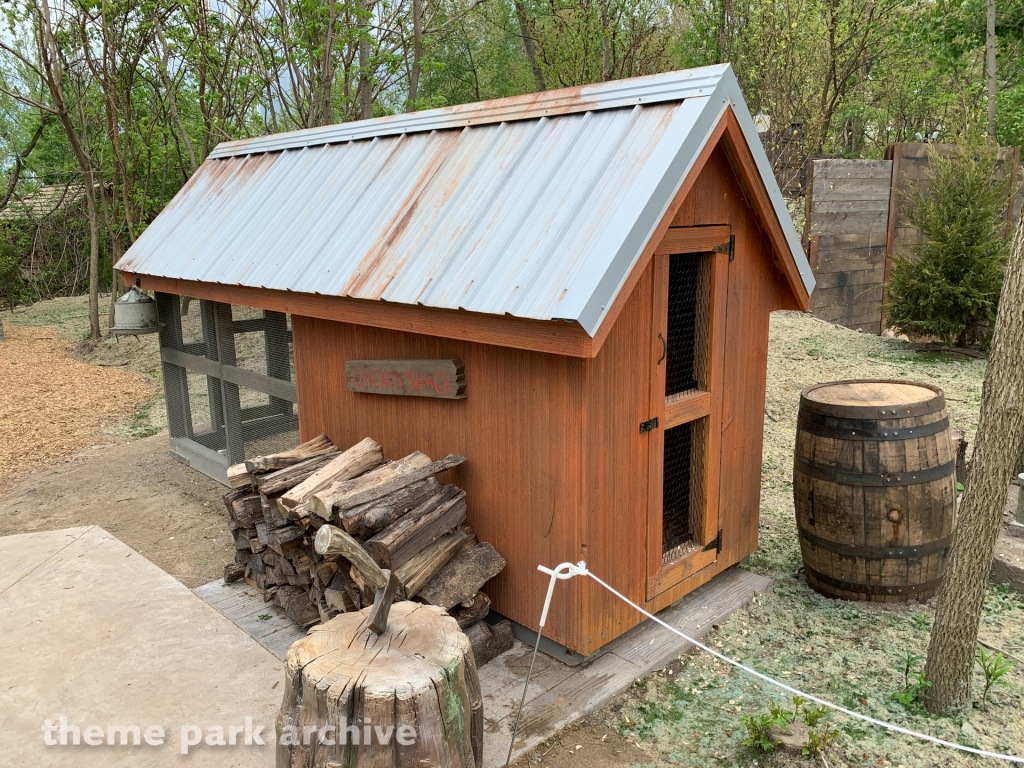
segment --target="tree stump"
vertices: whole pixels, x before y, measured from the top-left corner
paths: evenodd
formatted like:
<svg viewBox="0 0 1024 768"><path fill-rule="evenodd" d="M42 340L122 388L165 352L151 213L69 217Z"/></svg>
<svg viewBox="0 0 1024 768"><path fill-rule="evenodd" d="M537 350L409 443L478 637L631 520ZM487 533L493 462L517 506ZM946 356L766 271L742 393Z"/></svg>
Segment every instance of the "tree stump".
<svg viewBox="0 0 1024 768"><path fill-rule="evenodd" d="M469 640L459 629L456 621L441 608L407 601L392 606L387 630L380 637L367 629L367 610L341 615L310 630L309 634L292 645L287 655L285 696L277 720L277 768L385 767L424 766L455 768L480 768L483 754L483 706L478 676Z"/></svg>

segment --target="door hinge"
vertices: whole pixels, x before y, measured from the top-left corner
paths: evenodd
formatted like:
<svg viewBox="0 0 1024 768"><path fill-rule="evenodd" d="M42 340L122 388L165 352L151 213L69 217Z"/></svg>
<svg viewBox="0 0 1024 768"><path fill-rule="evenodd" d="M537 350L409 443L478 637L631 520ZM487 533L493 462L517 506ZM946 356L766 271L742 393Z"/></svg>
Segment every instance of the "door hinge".
<svg viewBox="0 0 1024 768"><path fill-rule="evenodd" d="M728 241L712 249L716 253L728 253L730 263L735 257L735 234L730 234Z"/></svg>
<svg viewBox="0 0 1024 768"><path fill-rule="evenodd" d="M719 529L716 538L704 547L702 551L710 551L714 549L718 555L722 550L722 529Z"/></svg>
<svg viewBox="0 0 1024 768"><path fill-rule="evenodd" d="M654 417L654 418L641 422L639 426L640 433L646 433L651 431L657 428L659 423L658 417Z"/></svg>

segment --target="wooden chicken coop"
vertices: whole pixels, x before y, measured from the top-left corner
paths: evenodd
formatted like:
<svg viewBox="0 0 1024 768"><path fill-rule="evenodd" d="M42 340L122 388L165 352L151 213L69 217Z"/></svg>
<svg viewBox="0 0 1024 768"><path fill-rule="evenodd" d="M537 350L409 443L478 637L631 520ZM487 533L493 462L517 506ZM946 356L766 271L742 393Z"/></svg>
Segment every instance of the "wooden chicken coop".
<svg viewBox="0 0 1024 768"><path fill-rule="evenodd" d="M775 309L807 309L813 278L732 71L724 65L222 143L117 265L127 280L155 293L168 318L185 295L213 308L232 305L261 309L294 352L294 366L282 365L268 391L281 403L293 384L301 440L324 432L341 447L372 435L392 460L419 449L436 459L452 452L469 457L450 477L468 493L468 521L509 563L487 587L496 612L536 629L546 581L536 565L585 560L592 571L647 609L659 611L756 549L769 314ZM557 592L545 634L572 651L587 655L640 622L643 618L585 579ZM202 344L164 352L165 372L202 357Z"/></svg>

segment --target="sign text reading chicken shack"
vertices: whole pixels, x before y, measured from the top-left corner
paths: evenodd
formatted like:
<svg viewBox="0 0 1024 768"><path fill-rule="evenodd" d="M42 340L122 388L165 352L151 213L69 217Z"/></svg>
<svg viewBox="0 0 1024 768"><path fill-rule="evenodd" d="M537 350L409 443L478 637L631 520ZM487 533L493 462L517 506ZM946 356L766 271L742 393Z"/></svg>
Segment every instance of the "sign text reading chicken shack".
<svg viewBox="0 0 1024 768"><path fill-rule="evenodd" d="M354 392L388 395L396 395L459 399L466 398L463 361L456 359L439 359L435 360L365 360L349 361L345 363L348 389Z"/></svg>

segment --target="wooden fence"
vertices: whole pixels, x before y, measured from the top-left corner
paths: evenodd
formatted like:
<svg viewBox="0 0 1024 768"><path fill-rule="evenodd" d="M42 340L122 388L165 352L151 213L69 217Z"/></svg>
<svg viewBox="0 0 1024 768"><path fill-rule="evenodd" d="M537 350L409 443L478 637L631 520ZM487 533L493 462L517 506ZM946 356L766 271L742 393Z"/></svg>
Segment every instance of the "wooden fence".
<svg viewBox="0 0 1024 768"><path fill-rule="evenodd" d="M817 285L812 295L811 308L818 317L844 326L878 334L885 328L882 307L885 299L884 289L895 255L909 254L922 237L909 222L903 201L906 189L927 180L930 152L951 153L953 146L916 143L902 143L888 146L884 160L815 159L809 163L805 202L806 206L805 239L811 264L817 279ZM1022 175L1019 148L1004 148L1000 154L1000 167L1016 169L1018 182L1014 187L1007 205L1008 234L1019 217L1024 197L1017 193Z"/></svg>
<svg viewBox="0 0 1024 768"><path fill-rule="evenodd" d="M885 278L886 248L892 165L890 160L874 161L828 159L813 161L806 198L809 241L809 257L818 282L810 300L815 315L831 322L877 334L881 332L882 284Z"/></svg>

